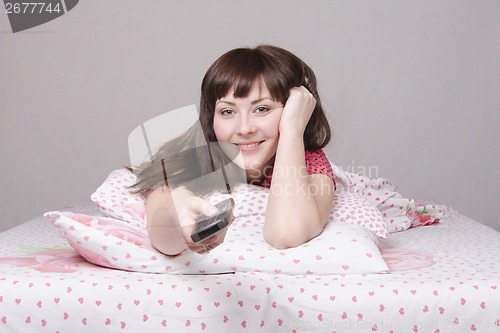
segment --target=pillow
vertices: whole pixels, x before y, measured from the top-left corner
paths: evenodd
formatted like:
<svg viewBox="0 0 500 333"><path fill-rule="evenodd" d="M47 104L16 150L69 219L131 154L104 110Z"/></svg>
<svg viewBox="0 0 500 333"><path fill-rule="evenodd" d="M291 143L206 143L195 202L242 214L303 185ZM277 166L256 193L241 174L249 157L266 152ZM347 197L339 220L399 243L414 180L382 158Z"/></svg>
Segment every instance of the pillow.
<svg viewBox="0 0 500 333"><path fill-rule="evenodd" d="M228 229L224 243L209 253L202 255L186 251L175 257L165 256L154 249L149 240L145 226L138 226L125 221L110 217L100 217L64 212L49 212L44 215L56 225L72 247L87 260L101 266L125 270L156 273L185 274L209 274L233 272L262 272L288 274L338 274L361 273L380 273L387 272L388 268L377 246L377 237L368 229L361 225L341 222L335 215L327 225L322 234L307 243L292 249L278 250L273 248L264 241L262 234L266 202L269 190L261 187L249 185L240 185L235 188L232 195L236 203L234 211L235 220ZM228 194L213 194L209 199L214 203L226 198Z"/></svg>
<svg viewBox="0 0 500 333"><path fill-rule="evenodd" d="M388 237L388 233L386 223L380 211L363 198L355 194L348 192L335 192L332 208L329 218L330 221L336 221L360 225L369 229L377 236L384 239Z"/></svg>
<svg viewBox="0 0 500 333"><path fill-rule="evenodd" d="M399 193L396 192L397 186L393 181L383 178L370 178L357 174L344 172L339 174L341 174L347 191L354 194L358 197L362 198L369 204L380 212L385 222L387 234L393 233L406 230L411 227L412 222L415 218L408 216L408 212L415 211L417 207L414 200L402 197Z"/></svg>
<svg viewBox="0 0 500 333"><path fill-rule="evenodd" d="M136 177L133 173L126 169L119 169L112 172L105 181L91 196L91 200L107 215L133 224L133 225L141 227L145 225L145 201L142 195L133 193L127 188L136 182ZM387 238L388 234L386 224L383 217L378 209L370 205L368 201L356 194L344 191L335 192L334 200L330 214L329 220L361 225L366 227L372 231L375 235L381 238ZM265 197L261 201L256 203L265 209L265 204L264 199L267 203L267 189L260 187L252 186L254 192L262 189ZM236 202L236 209L244 210L246 206L250 206L250 202L246 201ZM213 194L206 198L213 203L223 200L219 195Z"/></svg>
<svg viewBox="0 0 500 333"><path fill-rule="evenodd" d="M109 175L102 185L97 188L95 192L91 196L91 200L98 206L100 210L108 216L131 223L136 226L141 227L145 226L145 198L140 194L134 194L127 188L136 182L136 176L129 170L123 168L114 171Z"/></svg>

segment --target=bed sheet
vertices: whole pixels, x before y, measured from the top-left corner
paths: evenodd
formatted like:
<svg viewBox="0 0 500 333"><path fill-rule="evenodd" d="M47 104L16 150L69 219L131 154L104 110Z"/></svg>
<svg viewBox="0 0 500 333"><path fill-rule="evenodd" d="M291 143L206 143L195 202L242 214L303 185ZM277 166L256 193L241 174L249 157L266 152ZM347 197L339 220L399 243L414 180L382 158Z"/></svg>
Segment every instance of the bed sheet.
<svg viewBox="0 0 500 333"><path fill-rule="evenodd" d="M379 246L392 272L385 274L293 275L260 273L243 273L208 275L175 275L128 272L94 266L81 259L60 235L56 228L41 217L0 234L0 332L77 332L81 331L160 332L363 332L500 332L499 272L500 234L494 230L443 206L444 215L440 223L392 234ZM65 209L75 212L92 215L100 214L92 203L81 203Z"/></svg>

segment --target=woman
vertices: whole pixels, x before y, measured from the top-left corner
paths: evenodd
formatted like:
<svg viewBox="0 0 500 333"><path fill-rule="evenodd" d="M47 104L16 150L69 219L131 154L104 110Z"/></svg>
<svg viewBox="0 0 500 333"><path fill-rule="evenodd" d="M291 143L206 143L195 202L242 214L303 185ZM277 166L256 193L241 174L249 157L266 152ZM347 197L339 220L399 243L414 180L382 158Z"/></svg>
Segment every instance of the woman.
<svg viewBox="0 0 500 333"><path fill-rule="evenodd" d="M138 168L138 181L135 188L146 195L146 213L148 224L148 231L152 244L160 251L168 255L176 255L187 248L200 254L208 252L223 242L226 232L221 232L199 243L193 243L190 237L196 218L201 215L214 216L218 209L200 196L203 191L194 190L182 185L174 185L175 176L179 177L176 183L181 184L183 180L209 173L210 161L214 159L219 166L227 159L233 160L245 172L246 182L270 188L263 232L265 240L272 246L279 249L295 247L308 241L322 232L332 205L335 187L331 167L322 149L330 140L330 129L318 95L315 74L303 61L288 51L274 46L262 45L255 48L242 48L231 50L216 60L208 70L202 82L199 120L203 133L197 132L194 127L182 136L165 144L158 152L152 162ZM201 140L208 142L219 142L222 154L192 150L200 162L194 166L191 158L183 158L178 153L186 142L195 142ZM165 180L165 160L168 160L169 175L175 175ZM238 156L234 158L234 148Z"/></svg>

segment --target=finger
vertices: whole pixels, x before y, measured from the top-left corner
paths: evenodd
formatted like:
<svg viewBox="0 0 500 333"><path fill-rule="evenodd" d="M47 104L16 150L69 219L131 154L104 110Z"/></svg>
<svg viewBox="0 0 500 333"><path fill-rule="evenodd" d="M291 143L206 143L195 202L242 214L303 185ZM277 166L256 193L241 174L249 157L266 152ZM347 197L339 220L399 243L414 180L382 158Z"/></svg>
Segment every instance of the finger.
<svg viewBox="0 0 500 333"><path fill-rule="evenodd" d="M197 245L188 245L188 248L193 252L199 254L204 254L208 253L210 248L208 248L204 246L196 244Z"/></svg>
<svg viewBox="0 0 500 333"><path fill-rule="evenodd" d="M218 209L208 201L201 198L195 197L188 204L187 208L191 211L199 215L212 216L216 215L218 213Z"/></svg>
<svg viewBox="0 0 500 333"><path fill-rule="evenodd" d="M206 245L194 244L196 245L189 245L188 248L193 252L200 254L206 254L213 250L216 246L210 244Z"/></svg>

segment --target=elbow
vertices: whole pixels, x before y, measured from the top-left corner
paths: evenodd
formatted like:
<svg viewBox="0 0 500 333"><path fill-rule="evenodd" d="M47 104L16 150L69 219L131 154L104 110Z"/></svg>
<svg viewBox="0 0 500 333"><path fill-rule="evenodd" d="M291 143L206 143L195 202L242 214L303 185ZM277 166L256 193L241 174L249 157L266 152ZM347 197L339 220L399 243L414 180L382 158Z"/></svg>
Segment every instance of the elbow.
<svg viewBox="0 0 500 333"><path fill-rule="evenodd" d="M290 237L286 236L281 237L277 236L264 235L264 238L267 243L275 249L279 250L283 250L293 248L298 246L302 244L300 244Z"/></svg>
<svg viewBox="0 0 500 333"><path fill-rule="evenodd" d="M312 236L310 236L305 233L296 231L286 230L273 230L265 229L263 235L265 240L269 245L278 250L284 250L297 247L307 242L311 239L317 236L320 232Z"/></svg>
<svg viewBox="0 0 500 333"><path fill-rule="evenodd" d="M264 240L272 247L279 250L283 250L297 247L308 242L322 233L324 227L324 223L313 223L314 219L307 219L309 223L304 223L299 220L292 220L291 218L287 218L280 221L273 221L273 223L267 223L264 225L263 234Z"/></svg>

